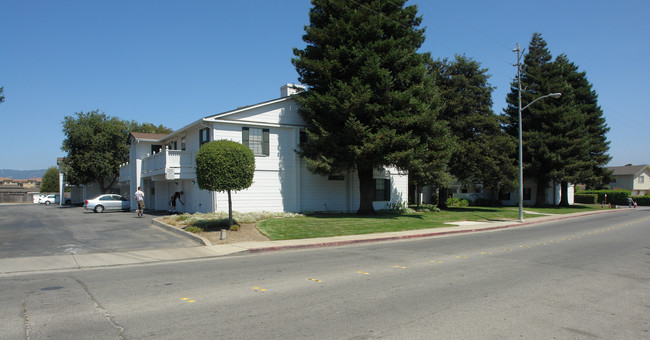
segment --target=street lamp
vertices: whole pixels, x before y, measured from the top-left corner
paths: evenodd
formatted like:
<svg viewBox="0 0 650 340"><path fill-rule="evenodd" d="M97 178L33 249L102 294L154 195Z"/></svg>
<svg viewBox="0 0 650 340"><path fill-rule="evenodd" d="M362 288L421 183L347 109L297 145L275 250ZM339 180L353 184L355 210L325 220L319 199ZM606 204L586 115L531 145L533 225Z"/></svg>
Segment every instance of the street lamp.
<svg viewBox="0 0 650 340"><path fill-rule="evenodd" d="M512 52L517 52L517 65L516 63L518 74L517 73L518 87L518 136L519 150L518 154L519 158L519 221L523 223L523 158L522 135L522 111L524 110L539 100L549 97L553 98L557 98L561 96L561 93L552 93L536 98L524 107L522 109L521 98L521 72L520 61L522 52L518 43L517 48Z"/></svg>

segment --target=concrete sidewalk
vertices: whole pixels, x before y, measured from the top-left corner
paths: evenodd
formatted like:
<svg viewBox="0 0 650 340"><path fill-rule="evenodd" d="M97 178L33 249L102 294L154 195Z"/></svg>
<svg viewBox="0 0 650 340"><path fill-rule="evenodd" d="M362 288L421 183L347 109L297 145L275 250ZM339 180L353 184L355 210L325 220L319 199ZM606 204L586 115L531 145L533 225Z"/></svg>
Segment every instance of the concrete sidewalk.
<svg viewBox="0 0 650 340"><path fill-rule="evenodd" d="M515 221L458 222L455 226L405 231L357 235L291 240L235 243L235 244L200 246L196 247L149 250L109 253L79 254L15 258L0 259L0 275L20 273L61 270L76 270L110 266L114 266L217 257L238 254L245 254L284 250L347 245L373 242L403 240L407 239L442 236L463 233L495 230L561 220L596 214L631 211L627 209L613 209L590 212L559 215L548 215L527 219L522 223Z"/></svg>

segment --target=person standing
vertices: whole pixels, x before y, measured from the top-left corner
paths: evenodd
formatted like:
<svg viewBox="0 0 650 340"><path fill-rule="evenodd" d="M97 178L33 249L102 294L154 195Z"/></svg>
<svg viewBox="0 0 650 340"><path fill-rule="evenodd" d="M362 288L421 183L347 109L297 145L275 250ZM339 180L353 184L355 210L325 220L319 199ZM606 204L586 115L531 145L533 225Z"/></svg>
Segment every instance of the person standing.
<svg viewBox="0 0 650 340"><path fill-rule="evenodd" d="M144 194L141 187L138 187L138 190L135 192L134 197L136 201L138 206L137 211L139 217L143 217L144 205Z"/></svg>
<svg viewBox="0 0 650 340"><path fill-rule="evenodd" d="M183 201L181 199L181 195L183 195L183 191L179 191L181 192L176 192L171 196L169 205L170 205L169 209L169 213L171 214L175 214L177 212L176 209L176 200L178 199L182 205L184 205Z"/></svg>

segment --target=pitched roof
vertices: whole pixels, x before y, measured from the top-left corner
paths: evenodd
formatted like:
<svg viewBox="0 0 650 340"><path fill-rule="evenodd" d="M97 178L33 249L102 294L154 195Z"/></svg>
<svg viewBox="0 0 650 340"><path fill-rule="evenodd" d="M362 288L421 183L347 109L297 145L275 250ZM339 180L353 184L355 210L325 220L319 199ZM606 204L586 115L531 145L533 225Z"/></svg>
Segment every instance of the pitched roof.
<svg viewBox="0 0 650 340"><path fill-rule="evenodd" d="M636 175L640 173L645 169L649 167L648 165L628 165L624 166L606 167L608 169L613 171L613 175L615 176L628 175Z"/></svg>
<svg viewBox="0 0 650 340"><path fill-rule="evenodd" d="M169 134L160 134L148 133L134 132L129 133L136 139L156 140L162 139L163 138Z"/></svg>

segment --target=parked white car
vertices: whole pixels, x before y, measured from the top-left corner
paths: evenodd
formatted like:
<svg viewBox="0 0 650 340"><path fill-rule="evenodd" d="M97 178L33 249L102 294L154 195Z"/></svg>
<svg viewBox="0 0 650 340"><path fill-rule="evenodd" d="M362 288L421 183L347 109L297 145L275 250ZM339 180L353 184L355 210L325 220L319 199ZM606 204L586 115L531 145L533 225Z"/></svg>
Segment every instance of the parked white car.
<svg viewBox="0 0 650 340"><path fill-rule="evenodd" d="M106 210L121 210L130 211L130 202L128 199L116 194L103 194L91 199L84 201L84 209L92 210L97 213L100 213Z"/></svg>
<svg viewBox="0 0 650 340"><path fill-rule="evenodd" d="M59 195L55 194L50 194L45 196L39 197L38 203L41 204L49 205L52 204L58 204L59 202Z"/></svg>

